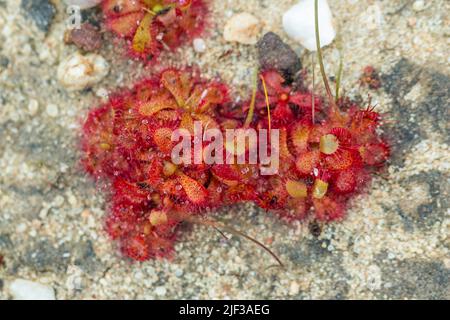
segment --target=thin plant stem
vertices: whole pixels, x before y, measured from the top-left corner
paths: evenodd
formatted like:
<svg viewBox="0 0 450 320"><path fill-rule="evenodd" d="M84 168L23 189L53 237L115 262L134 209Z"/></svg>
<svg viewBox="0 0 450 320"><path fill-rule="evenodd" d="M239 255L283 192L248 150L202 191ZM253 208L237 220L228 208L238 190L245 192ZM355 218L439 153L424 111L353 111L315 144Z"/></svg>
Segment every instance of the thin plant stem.
<svg viewBox="0 0 450 320"><path fill-rule="evenodd" d="M261 75L260 77L262 82L265 96L266 105L267 107L268 117L269 135L271 131L271 115L270 104L267 87L266 84L264 77Z"/></svg>
<svg viewBox="0 0 450 320"><path fill-rule="evenodd" d="M340 60L339 67L336 80L336 87L335 100L336 104L338 103L340 94L340 85L342 77L343 71L343 57L341 51L340 53Z"/></svg>
<svg viewBox="0 0 450 320"><path fill-rule="evenodd" d="M180 221L186 221L197 224L210 227L218 231L223 230L226 232L242 237L254 243L260 247L274 258L281 267L285 267L282 262L273 251L272 251L266 246L262 243L254 238L253 238L241 231L229 226L222 222L215 221L211 219L200 219L196 217L182 215L180 217ZM224 236L223 232L219 232Z"/></svg>
<svg viewBox="0 0 450 320"><path fill-rule="evenodd" d="M333 101L334 101L330 87L326 74L323 62L323 57L321 47L320 39L319 20L318 0L315 0L315 32L316 38L317 54L319 62L321 72L326 91L329 99Z"/></svg>
<svg viewBox="0 0 450 320"><path fill-rule="evenodd" d="M315 122L315 83L315 71L314 67L315 63L314 58L315 55L313 54L311 55L312 71L312 90L311 94L312 98L312 123L314 126Z"/></svg>
<svg viewBox="0 0 450 320"><path fill-rule="evenodd" d="M253 82L253 86L252 97L248 113L246 120L244 124L244 128L248 128L253 120L255 107L256 101L256 97L258 85L258 75L259 71L258 68L255 68L254 73Z"/></svg>

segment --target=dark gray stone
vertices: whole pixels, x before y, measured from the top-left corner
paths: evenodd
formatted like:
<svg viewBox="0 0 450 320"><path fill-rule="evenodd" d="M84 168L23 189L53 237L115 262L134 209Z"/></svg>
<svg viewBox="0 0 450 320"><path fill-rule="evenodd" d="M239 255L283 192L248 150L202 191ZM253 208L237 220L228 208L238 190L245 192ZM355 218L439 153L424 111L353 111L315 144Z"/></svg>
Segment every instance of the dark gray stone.
<svg viewBox="0 0 450 320"><path fill-rule="evenodd" d="M10 60L5 56L1 55L0 58L0 66L4 68L7 68L9 66L10 62Z"/></svg>
<svg viewBox="0 0 450 320"><path fill-rule="evenodd" d="M22 0L21 7L28 17L32 19L40 30L44 32L48 32L56 12L55 8L52 3L48 0Z"/></svg>
<svg viewBox="0 0 450 320"><path fill-rule="evenodd" d="M333 295L332 299L337 300L345 300L349 292L350 288L349 284L345 281L339 281L334 284L333 291L334 297Z"/></svg>
<svg viewBox="0 0 450 320"><path fill-rule="evenodd" d="M393 124L386 127L387 134L391 139L391 144L393 149L391 161L394 165L402 166L404 161L405 155L409 150L421 140L427 138L430 130L434 130L443 136L446 141L450 141L448 126L449 122L449 116L448 111L450 104L450 80L448 76L439 73L433 70L429 70L414 64L406 59L402 59L391 69L393 70L381 76L383 89L390 95L393 101L393 107L390 115L392 116ZM420 101L415 101L416 108L405 97L418 82L423 88L429 90L423 97L419 97Z"/></svg>
<svg viewBox="0 0 450 320"><path fill-rule="evenodd" d="M13 246L13 244L9 235L5 234L1 234L0 237L0 249L4 250L9 249L11 249Z"/></svg>
<svg viewBox="0 0 450 320"><path fill-rule="evenodd" d="M392 137L391 143L393 150L390 162L396 165L403 165L404 157L405 153L420 140L422 133L416 119L418 119L410 116L413 111L408 105L405 105L403 98L418 81L418 77L420 73L416 67L406 59L401 59L390 72L382 76L382 85L385 91L392 97L393 101L392 116L395 120L395 124L387 128L388 136Z"/></svg>
<svg viewBox="0 0 450 320"><path fill-rule="evenodd" d="M422 299L445 300L450 298L450 269L446 268L442 262L433 262L413 260L405 260L403 261L394 261L382 267L383 276L382 274L383 283L390 283L390 287L382 290L379 294L379 298L383 298L385 295L392 299Z"/></svg>
<svg viewBox="0 0 450 320"><path fill-rule="evenodd" d="M320 261L324 261L332 256L332 253L325 247L328 247L330 240L325 240L314 239L312 240L308 240L301 243L295 243L291 246L285 246L280 250L289 256L290 260L296 264L303 266L312 266ZM323 248L323 243L325 243Z"/></svg>
<svg viewBox="0 0 450 320"><path fill-rule="evenodd" d="M264 35L257 44L259 60L260 65L262 70L275 69L284 75L288 80L292 80L301 69L302 65L300 59L294 50L290 46L283 42L281 38L273 32L269 32Z"/></svg>
<svg viewBox="0 0 450 320"><path fill-rule="evenodd" d="M436 131L440 132L446 139L447 144L450 142L449 126L450 120L449 114L450 104L450 78L443 74L435 72L431 72L430 75L429 85L431 90L420 106L420 110L431 119L430 123Z"/></svg>
<svg viewBox="0 0 450 320"><path fill-rule="evenodd" d="M449 206L448 200L449 198L449 186L448 182L449 178L445 173L433 170L433 171L421 173L408 178L404 183L409 185L419 183L426 183L429 187L429 202L419 205L416 210L416 214L411 217L412 220L417 227L423 230L427 230L435 224L443 221Z"/></svg>
<svg viewBox="0 0 450 320"><path fill-rule="evenodd" d="M96 272L97 270L101 269L101 264L95 253L91 239L86 241L83 241L78 243L74 248L73 253L74 251L74 264L78 266L86 272L91 274Z"/></svg>
<svg viewBox="0 0 450 320"><path fill-rule="evenodd" d="M66 253L71 253L71 250L65 245L63 245L56 247L48 240L42 240L34 243L32 247L27 249L25 253L22 255L23 259L22 264L32 268L38 272L51 272L60 273L66 271L70 260L70 256L66 257L63 255Z"/></svg>

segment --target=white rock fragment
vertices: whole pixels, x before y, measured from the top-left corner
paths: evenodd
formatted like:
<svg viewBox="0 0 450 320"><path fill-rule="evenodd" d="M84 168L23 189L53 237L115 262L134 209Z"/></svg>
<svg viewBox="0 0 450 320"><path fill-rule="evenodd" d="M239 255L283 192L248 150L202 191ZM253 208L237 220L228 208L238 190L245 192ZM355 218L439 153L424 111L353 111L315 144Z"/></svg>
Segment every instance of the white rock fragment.
<svg viewBox="0 0 450 320"><path fill-rule="evenodd" d="M419 12L425 9L425 1L421 0L416 0L418 1L415 1L412 7L414 11Z"/></svg>
<svg viewBox="0 0 450 320"><path fill-rule="evenodd" d="M48 106L47 104L46 111L47 115L53 118L56 118L58 116L59 112L59 111L58 107L54 104L49 104Z"/></svg>
<svg viewBox="0 0 450 320"><path fill-rule="evenodd" d="M65 0L66 4L69 5L79 6L81 10L82 9L86 9L94 7L98 5L103 0Z"/></svg>
<svg viewBox="0 0 450 320"><path fill-rule="evenodd" d="M55 300L55 293L52 287L35 282L27 280L21 279L16 279L10 284L9 289L10 293L14 300Z"/></svg>
<svg viewBox="0 0 450 320"><path fill-rule="evenodd" d="M108 90L102 87L100 88L98 88L95 93L97 97L101 98L102 102L106 102L109 98L109 95Z"/></svg>
<svg viewBox="0 0 450 320"><path fill-rule="evenodd" d="M201 38L197 38L193 40L193 42L194 50L198 53L204 53L206 50L207 49L205 41Z"/></svg>
<svg viewBox="0 0 450 320"><path fill-rule="evenodd" d="M231 42L236 42L244 44L256 44L258 39L257 39L260 32L261 27L260 22L256 17L249 13L244 12L235 15L231 17L228 21L225 26L224 33L224 40Z"/></svg>
<svg viewBox="0 0 450 320"><path fill-rule="evenodd" d="M60 83L69 91L79 91L88 88L101 81L109 72L109 65L103 57L97 54L88 54L84 56L77 52L60 63L57 72L57 77Z"/></svg>
<svg viewBox="0 0 450 320"><path fill-rule="evenodd" d="M31 116L32 116L36 115L39 109L39 104L37 100L33 99L32 98L29 102L28 107L28 111Z"/></svg>
<svg viewBox="0 0 450 320"><path fill-rule="evenodd" d="M296 282L292 282L290 286L289 291L290 295L293 296L297 295L300 291L300 285Z"/></svg>
<svg viewBox="0 0 450 320"><path fill-rule="evenodd" d="M158 296L162 296L166 295L167 289L162 286L160 286L155 289L155 294Z"/></svg>
<svg viewBox="0 0 450 320"><path fill-rule="evenodd" d="M311 51L316 51L315 22L315 10L314 6L315 0L300 0L298 4L295 5L284 14L283 19L283 26L285 31L289 37L298 42L304 47ZM319 0L318 6L319 18L319 23L320 41L322 47L331 44L335 37L336 33L332 23L332 15L327 0Z"/></svg>

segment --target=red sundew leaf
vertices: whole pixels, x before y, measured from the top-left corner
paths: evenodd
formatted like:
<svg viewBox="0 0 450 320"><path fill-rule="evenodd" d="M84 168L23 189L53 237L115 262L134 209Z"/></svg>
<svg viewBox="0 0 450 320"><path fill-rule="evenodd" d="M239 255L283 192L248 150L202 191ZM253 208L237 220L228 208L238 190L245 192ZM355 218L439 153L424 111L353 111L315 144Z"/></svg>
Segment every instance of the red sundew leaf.
<svg viewBox="0 0 450 320"><path fill-rule="evenodd" d="M114 112L109 106L104 106L91 112L88 117L83 127L83 133L82 148L85 153L83 161L86 170L92 174L99 175L108 174L111 170L104 170L108 167L110 167L113 162L114 146L114 136L113 132L114 126Z"/></svg>
<svg viewBox="0 0 450 320"><path fill-rule="evenodd" d="M152 230L154 234L156 234L160 239L175 240L176 234L176 227L178 226L179 222L180 221L169 220L166 224L157 226Z"/></svg>
<svg viewBox="0 0 450 320"><path fill-rule="evenodd" d="M177 179L171 179L161 183L158 187L158 189L162 194L164 196L166 195L175 197L180 198L183 196L182 190L179 186Z"/></svg>
<svg viewBox="0 0 450 320"><path fill-rule="evenodd" d="M167 238L163 236L159 236L159 233L163 233L161 229L163 228L159 228L161 232L155 232L155 236L150 239L151 247L151 255L162 258L170 259L172 258L172 254L174 250L174 243L175 237L174 235ZM170 234L168 229L168 231L168 237Z"/></svg>
<svg viewBox="0 0 450 320"><path fill-rule="evenodd" d="M108 216L106 220L105 227L106 232L114 239L122 238L126 236L135 230L136 224L142 214L142 207L139 205L131 204L127 201L123 202L118 199L113 199L114 203Z"/></svg>
<svg viewBox="0 0 450 320"><path fill-rule="evenodd" d="M343 194L347 194L355 191L355 190L357 186L357 178L355 172L352 170L343 170L345 171L340 171L336 176L335 180L332 181L333 190L338 193Z"/></svg>
<svg viewBox="0 0 450 320"><path fill-rule="evenodd" d="M320 152L317 150L313 151L310 151L299 155L296 160L296 168L299 174L304 175L308 175L312 174L314 168L316 168L319 164L320 156Z"/></svg>
<svg viewBox="0 0 450 320"><path fill-rule="evenodd" d="M204 112L208 111L211 107L224 103L227 99L227 93L226 89L222 86L216 85L218 86L214 85L208 87L202 92L199 103L198 102L197 110Z"/></svg>
<svg viewBox="0 0 450 320"><path fill-rule="evenodd" d="M332 134L337 137L337 138L339 141L339 145L342 147L347 147L351 146L352 142L352 135L350 131L348 129L340 127L337 127L330 130L330 134Z"/></svg>
<svg viewBox="0 0 450 320"><path fill-rule="evenodd" d="M174 144L171 140L171 139L173 131L171 128L164 127L166 128L159 128L154 131L153 135L153 139L159 151L160 151L166 154L170 155L173 149Z"/></svg>
<svg viewBox="0 0 450 320"><path fill-rule="evenodd" d="M309 145L309 137L311 130L310 126L306 126L299 124L294 126L290 134L291 140L297 152L302 152L307 150Z"/></svg>
<svg viewBox="0 0 450 320"><path fill-rule="evenodd" d="M202 112L201 107L201 101L202 99L208 92L204 85L200 84L194 87L186 103L186 108L192 111L198 112Z"/></svg>
<svg viewBox="0 0 450 320"><path fill-rule="evenodd" d="M147 13L142 20L139 25L133 38L132 43L132 47L135 52L139 54L143 54L143 53L147 52L153 48L153 42L154 42L152 26L154 18L154 15L150 13Z"/></svg>
<svg viewBox="0 0 450 320"><path fill-rule="evenodd" d="M281 179L277 178L270 178L270 190L268 190L261 195L258 204L261 208L268 210L281 210L285 208L289 197L289 195L286 190L285 184Z"/></svg>
<svg viewBox="0 0 450 320"><path fill-rule="evenodd" d="M161 82L166 89L170 91L173 96L176 100L179 107L184 107L186 102L189 98L192 86L192 81L189 75L184 73L181 74L175 70L166 70L161 76Z"/></svg>
<svg viewBox="0 0 450 320"><path fill-rule="evenodd" d="M141 203L148 200L148 192L142 189L135 184L126 181L122 179L118 179L114 181L113 187L114 191L114 196L115 200L120 200L121 202L136 203Z"/></svg>
<svg viewBox="0 0 450 320"><path fill-rule="evenodd" d="M147 241L145 235L139 234L126 239L122 244L122 248L121 249L124 255L129 257L134 260L139 261L145 261L151 258L151 251L149 243Z"/></svg>
<svg viewBox="0 0 450 320"><path fill-rule="evenodd" d="M151 186L156 187L163 181L163 161L157 157L153 157L155 158L151 159L147 166L146 183L147 183Z"/></svg>
<svg viewBox="0 0 450 320"><path fill-rule="evenodd" d="M345 150L340 150L331 155L323 157L323 163L325 168L332 170L344 170L349 168L353 165L354 161L354 156L356 155L352 152L344 149Z"/></svg>
<svg viewBox="0 0 450 320"><path fill-rule="evenodd" d="M309 206L306 199L302 199L298 198L299 199L288 198L284 208L274 211L275 214L281 218L289 222L302 220L306 218L308 214Z"/></svg>
<svg viewBox="0 0 450 320"><path fill-rule="evenodd" d="M142 20L144 16L144 12L134 12L136 13L131 13L123 16L119 16L108 21L108 27L118 35L121 37L128 37L133 36L136 31L138 27L138 23L137 22Z"/></svg>
<svg viewBox="0 0 450 320"><path fill-rule="evenodd" d="M194 133L194 120L190 113L186 113L188 112L184 113L183 113L181 117L180 129L184 129L187 130L192 136Z"/></svg>
<svg viewBox="0 0 450 320"><path fill-rule="evenodd" d="M218 207L222 205L223 203L223 199L224 187L216 178L212 178L207 188L208 194L209 196L208 201L212 207Z"/></svg>
<svg viewBox="0 0 450 320"><path fill-rule="evenodd" d="M282 128L280 131L279 151L280 158L283 162L284 161L292 160L293 157L289 149L288 144L288 135L286 129Z"/></svg>
<svg viewBox="0 0 450 320"><path fill-rule="evenodd" d="M196 121L200 121L204 130L213 129L220 129L220 125L217 122L214 117L204 114L195 114L194 117Z"/></svg>
<svg viewBox="0 0 450 320"><path fill-rule="evenodd" d="M296 105L304 111L302 112L308 113L308 114L312 112L312 94L308 93L298 92L294 93L292 93L289 98L289 102ZM321 107L322 102L319 97L315 96L314 103L315 101L315 103L314 107L316 112L320 112L322 110Z"/></svg>
<svg viewBox="0 0 450 320"><path fill-rule="evenodd" d="M372 143L360 147L359 152L362 158L364 163L371 166L378 166L383 164L389 158L390 152L388 145L384 143Z"/></svg>
<svg viewBox="0 0 450 320"><path fill-rule="evenodd" d="M181 173L178 177L178 180L186 194L188 200L192 203L196 205L201 205L206 203L208 196L208 192L206 188L195 180L191 178L186 175Z"/></svg>
<svg viewBox="0 0 450 320"><path fill-rule="evenodd" d="M342 219L344 217L345 209L344 205L336 200L326 196L321 199L313 199L313 203L315 211L315 217L319 220L328 222L330 221L334 221Z"/></svg>
<svg viewBox="0 0 450 320"><path fill-rule="evenodd" d="M177 109L177 105L175 101L170 93L166 91L161 91L156 94L154 94L148 102L145 102L138 107L138 111L141 115L146 116L152 116L162 110L167 109Z"/></svg>
<svg viewBox="0 0 450 320"><path fill-rule="evenodd" d="M352 120L350 124L350 130L356 135L373 135L375 130L379 125L380 121L380 117L379 113L369 110L357 110L352 112Z"/></svg>
<svg viewBox="0 0 450 320"><path fill-rule="evenodd" d="M253 186L241 184L237 184L236 186L232 186L227 189L224 195L224 204L234 204L249 201L253 202L258 203L259 199L258 194Z"/></svg>
<svg viewBox="0 0 450 320"><path fill-rule="evenodd" d="M241 174L237 166L235 165L219 164L217 164L212 167L212 172L215 177L220 181L225 184L229 186L234 186L238 185L240 180L242 179Z"/></svg>
<svg viewBox="0 0 450 320"><path fill-rule="evenodd" d="M281 102L276 105L276 107L272 110L271 114L272 122L275 124L285 124L292 123L292 121L296 121L294 119L295 117L293 112L289 106L288 103L282 102Z"/></svg>
<svg viewBox="0 0 450 320"><path fill-rule="evenodd" d="M153 94L154 95L161 91L160 87L159 80L154 79L148 79L144 80L136 85L134 89L134 93L133 97L136 104L142 104L148 101L152 98Z"/></svg>

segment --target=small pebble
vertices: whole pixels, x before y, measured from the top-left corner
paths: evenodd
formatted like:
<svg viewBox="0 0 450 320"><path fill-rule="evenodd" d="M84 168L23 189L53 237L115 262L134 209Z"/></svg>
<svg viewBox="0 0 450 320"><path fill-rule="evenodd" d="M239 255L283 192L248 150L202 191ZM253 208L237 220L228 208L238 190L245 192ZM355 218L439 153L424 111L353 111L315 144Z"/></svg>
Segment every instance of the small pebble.
<svg viewBox="0 0 450 320"><path fill-rule="evenodd" d="M101 48L102 44L102 36L100 32L96 27L89 23L83 23L80 28L77 28L67 31L65 35L65 43L69 44L73 44L79 48L85 51L89 52L97 50Z"/></svg>
<svg viewBox="0 0 450 320"><path fill-rule="evenodd" d="M163 296L165 295L167 291L166 288L165 288L161 286L157 287L155 290L155 294L158 296Z"/></svg>
<svg viewBox="0 0 450 320"><path fill-rule="evenodd" d="M290 286L289 292L291 296L293 296L297 295L300 291L300 287L298 283L296 282L292 282Z"/></svg>
<svg viewBox="0 0 450 320"><path fill-rule="evenodd" d="M26 224L22 223L20 224L16 227L16 232L19 233L23 233L27 228Z"/></svg>
<svg viewBox="0 0 450 320"><path fill-rule="evenodd" d="M193 42L194 50L198 53L204 53L206 50L207 49L205 41L201 38L195 38Z"/></svg>
<svg viewBox="0 0 450 320"><path fill-rule="evenodd" d="M58 107L54 104L48 104L46 108L46 112L50 117L54 118L58 116L59 112Z"/></svg>
<svg viewBox="0 0 450 320"><path fill-rule="evenodd" d="M262 70L268 70L275 69L284 75L285 77L290 79L300 71L302 67L301 61L294 50L287 44L276 34L272 32L268 32L257 43L259 62Z"/></svg>
<svg viewBox="0 0 450 320"><path fill-rule="evenodd" d="M414 2L413 6L413 10L417 12L421 11L425 9L425 1L421 0L418 0Z"/></svg>
<svg viewBox="0 0 450 320"><path fill-rule="evenodd" d="M93 54L81 55L78 51L76 53L70 56L65 60L60 63L57 73L57 77L60 83L69 91L80 91L92 86L101 81L109 72L109 65L101 55Z"/></svg>
<svg viewBox="0 0 450 320"><path fill-rule="evenodd" d="M62 206L64 204L65 200L65 198L63 196L59 195L55 197L53 201L52 206L57 208Z"/></svg>
<svg viewBox="0 0 450 320"><path fill-rule="evenodd" d="M21 8L26 15L33 20L36 25L40 30L44 32L48 32L52 23L54 17L56 13L56 10L54 6L51 1L47 0L22 0L21 4Z"/></svg>
<svg viewBox="0 0 450 320"><path fill-rule="evenodd" d="M180 277L184 274L184 271L181 269L176 269L175 272L175 276L179 278Z"/></svg>
<svg viewBox="0 0 450 320"><path fill-rule="evenodd" d="M36 115L39 109L39 104L37 100L33 99L32 98L29 102L28 107L29 114L32 116Z"/></svg>
<svg viewBox="0 0 450 320"><path fill-rule="evenodd" d="M14 300L55 300L55 293L52 287L35 282L27 280L21 279L16 279L10 284L9 289L12 296Z"/></svg>
<svg viewBox="0 0 450 320"><path fill-rule="evenodd" d="M244 44L256 44L258 36L260 32L261 27L260 22L256 17L249 13L244 12L235 15L229 19L225 26L224 33L224 37L226 41L232 42L236 42Z"/></svg>
<svg viewBox="0 0 450 320"><path fill-rule="evenodd" d="M10 61L6 56L0 56L0 67L5 68L9 67Z"/></svg>

